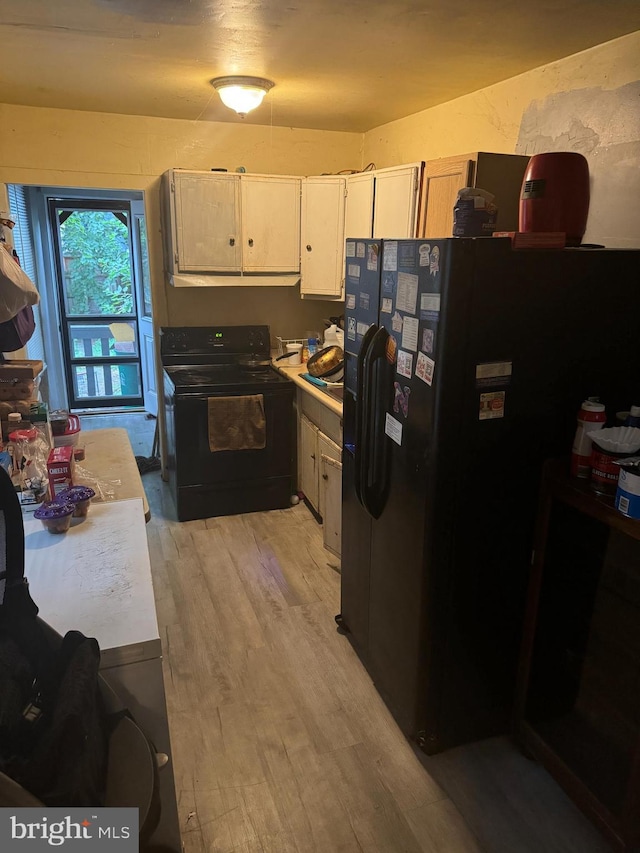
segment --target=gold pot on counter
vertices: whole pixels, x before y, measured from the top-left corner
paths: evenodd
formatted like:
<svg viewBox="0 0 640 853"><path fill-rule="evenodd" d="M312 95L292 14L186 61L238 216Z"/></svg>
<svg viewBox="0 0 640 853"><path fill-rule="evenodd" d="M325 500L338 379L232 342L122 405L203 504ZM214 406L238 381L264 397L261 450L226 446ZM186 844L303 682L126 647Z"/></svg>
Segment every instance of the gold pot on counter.
<svg viewBox="0 0 640 853"><path fill-rule="evenodd" d="M323 349L311 356L307 363L307 369L309 374L315 378L327 378L343 370L344 364L344 352L341 347L334 345Z"/></svg>

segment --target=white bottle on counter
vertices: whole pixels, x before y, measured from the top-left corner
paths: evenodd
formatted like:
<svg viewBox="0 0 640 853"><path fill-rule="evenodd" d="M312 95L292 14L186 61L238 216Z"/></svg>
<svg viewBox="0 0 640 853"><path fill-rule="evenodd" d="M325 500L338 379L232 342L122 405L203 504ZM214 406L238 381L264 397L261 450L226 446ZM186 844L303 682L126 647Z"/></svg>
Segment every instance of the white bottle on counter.
<svg viewBox="0 0 640 853"><path fill-rule="evenodd" d="M572 476L584 479L589 479L591 472L591 450L592 446L591 433L602 428L606 421L605 405L591 400L586 400L582 404L577 416L577 427L572 448L571 461L571 472Z"/></svg>
<svg viewBox="0 0 640 853"><path fill-rule="evenodd" d="M338 328L336 324L332 324L326 331L324 337L324 347L334 346L339 346L340 348L344 348L344 331Z"/></svg>

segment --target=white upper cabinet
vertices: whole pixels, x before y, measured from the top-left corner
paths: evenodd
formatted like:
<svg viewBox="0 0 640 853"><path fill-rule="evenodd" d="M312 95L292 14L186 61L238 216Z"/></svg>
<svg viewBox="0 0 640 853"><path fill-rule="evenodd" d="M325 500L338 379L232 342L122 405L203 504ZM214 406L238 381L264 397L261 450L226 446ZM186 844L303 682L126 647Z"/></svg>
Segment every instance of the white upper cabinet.
<svg viewBox="0 0 640 853"><path fill-rule="evenodd" d="M412 238L416 236L417 218L417 206L423 163L416 163L347 176L347 190L345 238L370 237L381 238Z"/></svg>
<svg viewBox="0 0 640 853"><path fill-rule="evenodd" d="M340 176L303 177L302 184L301 271L301 294L311 296L340 297L342 293L344 278L345 178Z"/></svg>
<svg viewBox="0 0 640 853"><path fill-rule="evenodd" d="M347 187L344 238L366 238L372 236L374 201L374 191L375 179L374 172L365 172L346 177Z"/></svg>
<svg viewBox="0 0 640 853"><path fill-rule="evenodd" d="M179 272L230 271L240 271L241 251L239 227L239 189L238 176L212 173L200 173L175 171L170 187L173 197L175 233L175 251L174 264Z"/></svg>
<svg viewBox="0 0 640 853"><path fill-rule="evenodd" d="M393 238L404 239L416 237L418 193L421 173L421 163L377 171L375 177L375 192L373 226L373 238Z"/></svg>
<svg viewBox="0 0 640 853"><path fill-rule="evenodd" d="M293 177L240 175L242 222L242 267L245 272L300 272L300 210L301 178Z"/></svg>
<svg viewBox="0 0 640 853"><path fill-rule="evenodd" d="M163 176L163 224L166 270L172 284L180 286L196 286L222 284L296 284L300 268L300 207L301 177L234 174L171 170Z"/></svg>

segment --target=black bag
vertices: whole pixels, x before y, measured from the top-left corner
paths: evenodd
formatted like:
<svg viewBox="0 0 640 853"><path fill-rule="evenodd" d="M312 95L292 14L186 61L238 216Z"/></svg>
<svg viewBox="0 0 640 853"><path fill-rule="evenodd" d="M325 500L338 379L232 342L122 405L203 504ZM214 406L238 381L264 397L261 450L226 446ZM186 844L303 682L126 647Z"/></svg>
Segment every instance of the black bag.
<svg viewBox="0 0 640 853"><path fill-rule="evenodd" d="M107 761L108 737L110 726L98 686L98 675L100 656L98 645L94 639L88 639L78 632L69 632L46 669L35 676L28 699L21 713L20 734L12 749L2 751L5 760L4 772L49 806L103 805L104 801Z"/></svg>
<svg viewBox="0 0 640 853"><path fill-rule="evenodd" d="M100 653L97 641L72 630L62 638L38 617L38 608L32 600L24 573L24 532L21 507L9 476L0 468L0 806L126 806L139 808L141 844L149 838L159 822L160 810L155 749L99 674Z"/></svg>
<svg viewBox="0 0 640 853"><path fill-rule="evenodd" d="M0 323L0 352L13 352L22 348L31 338L35 330L35 321L33 309L29 304L10 320Z"/></svg>
<svg viewBox="0 0 640 853"><path fill-rule="evenodd" d="M3 514L7 551L3 590L0 594L0 769L47 805L81 806L103 804L106 778L109 724L99 688L99 670L100 654L97 641L74 631L69 632L57 647L46 627L37 617L38 609L30 597L24 575L24 535L21 511L10 479L3 469L0 481L0 510Z"/></svg>

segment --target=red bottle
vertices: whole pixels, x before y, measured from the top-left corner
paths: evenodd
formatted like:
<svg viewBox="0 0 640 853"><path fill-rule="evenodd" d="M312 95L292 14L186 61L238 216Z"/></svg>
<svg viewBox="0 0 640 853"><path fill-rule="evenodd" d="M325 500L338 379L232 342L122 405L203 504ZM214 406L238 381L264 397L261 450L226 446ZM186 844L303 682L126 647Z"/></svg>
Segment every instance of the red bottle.
<svg viewBox="0 0 640 853"><path fill-rule="evenodd" d="M582 404L577 417L578 423L573 443L571 459L571 475L583 479L589 479L591 472L591 459L592 443L589 433L601 429L606 421L605 407L602 403L586 400Z"/></svg>

